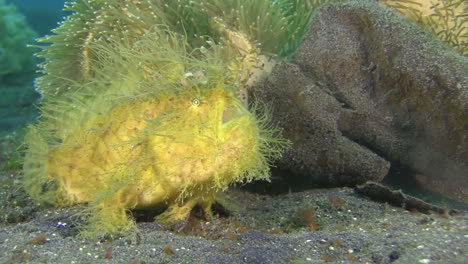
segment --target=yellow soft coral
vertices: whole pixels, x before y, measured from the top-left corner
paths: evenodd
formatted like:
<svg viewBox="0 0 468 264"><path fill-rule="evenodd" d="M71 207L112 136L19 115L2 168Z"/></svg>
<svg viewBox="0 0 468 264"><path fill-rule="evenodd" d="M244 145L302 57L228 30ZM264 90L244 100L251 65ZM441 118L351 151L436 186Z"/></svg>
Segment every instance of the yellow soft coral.
<svg viewBox="0 0 468 264"><path fill-rule="evenodd" d="M460 0L381 0L382 3L393 8L406 16L411 20L415 22L423 25L435 34L439 38L451 46L456 50L462 54L468 54L468 31L467 27L468 17L468 1Z"/></svg>

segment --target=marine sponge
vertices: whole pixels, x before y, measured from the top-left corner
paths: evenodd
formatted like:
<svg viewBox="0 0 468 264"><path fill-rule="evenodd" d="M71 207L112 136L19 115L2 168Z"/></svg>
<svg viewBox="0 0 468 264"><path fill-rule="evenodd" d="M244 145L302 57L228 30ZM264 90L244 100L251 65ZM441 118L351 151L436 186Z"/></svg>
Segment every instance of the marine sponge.
<svg viewBox="0 0 468 264"><path fill-rule="evenodd" d="M1 34L0 43L0 77L9 74L24 71L30 71L34 69L33 58L33 49L27 48L27 44L31 44L36 36L36 33L28 26L24 17L18 13L15 6L11 4L6 4L4 0L0 0L0 30Z"/></svg>
<svg viewBox="0 0 468 264"><path fill-rule="evenodd" d="M440 39L445 42L458 52L464 55L468 54L468 31L467 27L468 19L468 2L463 0L381 0L382 3L393 8L407 17L411 20L422 25L436 35Z"/></svg>
<svg viewBox="0 0 468 264"><path fill-rule="evenodd" d="M258 107L250 112L237 96L242 82L242 65L233 68L233 62L245 63L237 58L243 53L230 45L219 44L207 37L204 46L194 48L186 34L173 32L170 25L147 25L138 20L127 25L114 20L122 29L112 34L106 32L98 14L94 24L87 29L100 30L65 37L66 30L47 39L56 42L42 53L48 60L45 71L56 80L57 93L45 92L51 87L47 77L37 84L39 89L45 88L40 121L29 129L26 139L27 151L24 164L25 188L32 197L42 202L63 206L79 203L88 203L89 224L82 231L83 235L93 236L99 233L118 233L128 231L134 223L127 210L148 207L168 207L157 219L163 223L171 224L184 219L195 205L199 205L209 217L212 213L210 209L217 193L236 182L248 182L255 179L268 179L270 165L290 143L279 137L279 130L270 125L268 112ZM67 62L72 66L82 71L79 75L73 76L56 67ZM103 1L79 1L74 5L101 5ZM117 9L133 20L137 10ZM76 44L67 50L68 38L75 39ZM76 12L75 17L81 21L83 14ZM71 21L67 27L76 29ZM62 61L55 65L54 59Z"/></svg>

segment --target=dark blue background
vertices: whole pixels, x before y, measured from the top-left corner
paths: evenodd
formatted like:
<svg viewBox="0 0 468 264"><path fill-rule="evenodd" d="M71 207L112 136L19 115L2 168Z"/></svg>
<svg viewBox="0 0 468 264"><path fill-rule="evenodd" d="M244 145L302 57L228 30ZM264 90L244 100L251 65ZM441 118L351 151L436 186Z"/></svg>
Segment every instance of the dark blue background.
<svg viewBox="0 0 468 264"><path fill-rule="evenodd" d="M50 34L50 30L57 27L57 23L63 20L63 17L67 15L67 13L62 11L64 6L65 0L6 0L7 3L12 3L18 8L19 12L23 14L26 18L30 26L37 32L42 36L43 35Z"/></svg>
<svg viewBox="0 0 468 264"><path fill-rule="evenodd" d="M38 103L37 101L39 95L34 91L33 80L38 75L34 73L35 69L3 76L0 76L0 143L2 142L4 133L8 133L14 130L21 131L25 125L34 121L38 114L37 108L33 105ZM57 27L57 23L62 20L67 14L61 10L64 6L65 0L6 0L6 3L15 5L20 13L24 15L30 27L34 29L40 36L51 34L50 30ZM2 162L0 156L0 163Z"/></svg>

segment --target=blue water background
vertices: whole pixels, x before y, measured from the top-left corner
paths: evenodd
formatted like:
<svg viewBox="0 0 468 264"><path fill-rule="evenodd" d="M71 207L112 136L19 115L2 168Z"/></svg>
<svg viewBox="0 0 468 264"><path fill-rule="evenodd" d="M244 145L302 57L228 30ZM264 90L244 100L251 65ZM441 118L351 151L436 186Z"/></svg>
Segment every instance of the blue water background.
<svg viewBox="0 0 468 264"><path fill-rule="evenodd" d="M57 23L63 20L63 18L68 13L63 11L64 4L66 0L6 0L7 3L11 3L15 5L20 13L24 15L29 25L41 36L48 34L50 34L50 30L57 27Z"/></svg>
<svg viewBox="0 0 468 264"><path fill-rule="evenodd" d="M38 68L33 68L20 72L16 72L9 75L1 76L0 81L0 148L2 147L3 135L12 131L22 131L25 126L30 123L35 121L39 113L37 107L40 97L34 88L34 79L40 75L34 71ZM24 15L30 27L36 32L38 36L50 35L52 29L57 28L59 22L70 13L63 11L65 0L6 0L6 4L12 4L16 6L18 13ZM41 59L36 59L33 63L39 63ZM30 44L35 44L33 39Z"/></svg>

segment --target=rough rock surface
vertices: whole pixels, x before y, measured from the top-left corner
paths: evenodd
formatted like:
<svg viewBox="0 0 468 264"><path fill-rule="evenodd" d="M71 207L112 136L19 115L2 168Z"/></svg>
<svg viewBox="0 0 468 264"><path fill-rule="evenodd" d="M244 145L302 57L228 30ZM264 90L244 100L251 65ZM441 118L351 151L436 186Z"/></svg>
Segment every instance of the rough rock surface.
<svg viewBox="0 0 468 264"><path fill-rule="evenodd" d="M255 96L273 102L274 119L284 128L284 135L294 142L294 147L286 153L279 163L280 167L307 176L308 181L330 185L349 185L371 180L380 180L386 175L390 164L408 168L429 183L440 183L445 186L441 191L454 194L462 200L467 198L468 150L468 59L455 53L449 48L389 9L367 1L353 1L343 4L323 6L314 16L310 30L291 63L281 63L274 70L273 74L254 92Z"/></svg>
<svg viewBox="0 0 468 264"><path fill-rule="evenodd" d="M338 122L341 111L348 111L341 104L329 91L309 77L297 65L285 63L276 67L274 72L266 83L265 93L260 96L265 99L272 100L273 104L275 121L279 121L279 126L284 128L283 136L293 141L293 148L286 152L280 162L280 167L288 169L295 173L307 176L310 183L316 183L326 185L352 185L364 182L368 180L381 180L387 173L390 163L367 148L345 137L338 129Z"/></svg>

